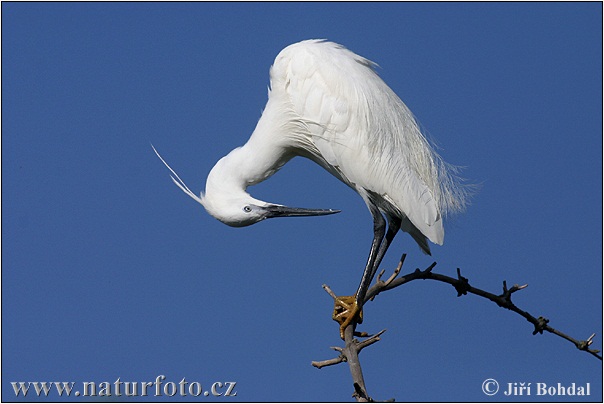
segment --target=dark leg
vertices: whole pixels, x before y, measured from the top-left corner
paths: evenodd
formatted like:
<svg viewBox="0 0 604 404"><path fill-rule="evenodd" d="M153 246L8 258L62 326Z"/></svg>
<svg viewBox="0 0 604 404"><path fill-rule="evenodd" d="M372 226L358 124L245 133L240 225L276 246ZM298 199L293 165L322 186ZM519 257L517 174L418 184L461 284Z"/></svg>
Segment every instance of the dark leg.
<svg viewBox="0 0 604 404"><path fill-rule="evenodd" d="M344 331L348 325L354 321L358 323L362 323L362 307L364 303L366 293L389 246L400 229L401 221L398 217L387 215L388 221L388 229L386 233L386 222L380 211L375 204L369 202L368 205L374 221L374 235L369 255L358 290L354 296L341 296L336 299L333 319L340 323L340 333L343 340L344 338Z"/></svg>
<svg viewBox="0 0 604 404"><path fill-rule="evenodd" d="M387 215L388 219L388 230L380 245L376 255L370 268L368 263L364 273L360 284L355 296L357 301L361 306L364 302L366 293L389 247L395 237L400 229L401 225L401 219L393 216ZM369 269L371 273L367 273ZM373 244L372 246L372 253L373 251Z"/></svg>
<svg viewBox="0 0 604 404"><path fill-rule="evenodd" d="M344 339L344 329L354 321L358 323L362 323L362 309L363 299L358 298L359 291L364 288L363 296L367 289L373 278L373 269L376 259L380 254L380 250L386 231L386 221L375 204L366 199L367 204L373 217L374 225L374 235L369 255L359 289L355 296L338 296L334 304L334 311L332 318L340 324L340 334L342 339Z"/></svg>
<svg viewBox="0 0 604 404"><path fill-rule="evenodd" d="M374 275L374 268L378 259L381 261L380 252L383 257L382 247L385 233L386 233L386 222L380 211L375 205L371 205L370 210L373 217L374 225L374 236L371 247L370 252L357 293L355 295L357 302L362 305L366 291L371 283ZM376 265L380 265L378 261Z"/></svg>

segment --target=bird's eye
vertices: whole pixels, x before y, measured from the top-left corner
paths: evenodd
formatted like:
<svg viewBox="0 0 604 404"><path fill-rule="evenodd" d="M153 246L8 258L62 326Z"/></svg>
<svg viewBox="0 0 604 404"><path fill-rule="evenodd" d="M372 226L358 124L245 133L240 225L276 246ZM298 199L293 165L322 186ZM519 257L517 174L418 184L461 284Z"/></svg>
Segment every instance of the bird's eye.
<svg viewBox="0 0 604 404"><path fill-rule="evenodd" d="M249 206L244 206L243 209L244 212L248 213L252 211L252 208Z"/></svg>

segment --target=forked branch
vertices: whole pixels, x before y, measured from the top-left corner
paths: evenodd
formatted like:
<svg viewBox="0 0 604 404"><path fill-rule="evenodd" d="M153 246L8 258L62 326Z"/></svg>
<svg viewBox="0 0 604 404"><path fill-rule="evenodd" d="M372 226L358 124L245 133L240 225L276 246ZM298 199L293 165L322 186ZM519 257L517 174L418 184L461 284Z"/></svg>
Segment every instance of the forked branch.
<svg viewBox="0 0 604 404"><path fill-rule="evenodd" d="M578 349L587 352L602 361L601 351L590 348L596 334L594 333L585 340L578 340L548 325L549 320L542 316L536 317L516 306L512 301L512 294L524 289L529 285L521 285L515 284L509 289L504 279L502 293L498 295L471 286L467 278L463 277L459 268L457 270L457 277L455 278L432 272L437 262L433 263L423 271L419 269L405 275L399 276L407 254L403 254L397 267L387 279L383 281L384 269L379 273L375 283L367 292L364 303L371 301L382 292L393 289L409 282L420 279L425 280L430 279L450 284L455 288L458 297L471 293L485 298L495 303L499 306L512 311L522 316L534 326L533 335L546 331L559 336L573 343ZM357 324L353 322L345 329L345 347L331 347L340 353L338 357L328 360L311 362L314 367L321 368L345 362L349 365L353 381L354 392L353 396L359 402L373 401L367 392L358 355L362 349L380 340L380 336L387 330L381 331L373 336L366 333L357 333L355 329ZM332 298L336 299L336 294L326 285L322 286ZM354 338L355 337L367 337L361 341Z"/></svg>
<svg viewBox="0 0 604 404"><path fill-rule="evenodd" d="M512 311L520 315L534 325L533 335L546 331L559 336L571 342L579 349L587 352L601 360L603 360L599 350L591 349L590 346L593 342L594 334L585 340L578 340L548 325L549 320L541 316L537 318L516 306L512 301L512 294L518 291L525 289L528 285L520 285L516 284L508 289L506 281L504 279L502 293L498 295L488 292L470 285L468 279L462 276L459 268L457 268L457 278L453 278L448 276L436 273L432 271L436 265L436 261L426 269L422 271L418 269L411 273L398 277L399 270L406 257L405 253L401 259L399 266L394 272L395 279L389 279L387 282L381 281L379 276L375 285L370 288L367 293L365 302L373 299L381 292L392 289L414 280L421 279L430 279L450 284L456 289L458 297L471 293L485 298L494 302L499 306Z"/></svg>

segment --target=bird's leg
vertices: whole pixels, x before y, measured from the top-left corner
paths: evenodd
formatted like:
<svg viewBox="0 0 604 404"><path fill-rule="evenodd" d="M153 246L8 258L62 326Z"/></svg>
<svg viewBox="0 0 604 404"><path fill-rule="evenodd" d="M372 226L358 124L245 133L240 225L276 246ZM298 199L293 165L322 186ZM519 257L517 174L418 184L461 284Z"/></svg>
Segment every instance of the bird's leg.
<svg viewBox="0 0 604 404"><path fill-rule="evenodd" d="M401 227L401 220L399 217L393 216L387 214L388 222L388 229L385 236L382 241L372 266L371 272L367 277L365 272L364 274L356 294L357 301L364 302L366 293L391 243L397 234Z"/></svg>
<svg viewBox="0 0 604 404"><path fill-rule="evenodd" d="M364 297L368 287L372 280L374 273L374 266L381 250L381 246L386 230L386 222L376 205L372 203L368 203L371 212L374 220L374 236L370 252L359 288L355 296L340 296L335 299L334 310L332 318L340 324L340 336L344 340L344 329L353 322L362 323L362 309Z"/></svg>
<svg viewBox="0 0 604 404"><path fill-rule="evenodd" d="M336 299L333 317L334 320L340 323L340 334L343 339L344 331L349 324L355 320L358 324L362 323L363 317L362 308L365 298L366 293L388 248L400 229L401 223L400 218L388 215L388 229L384 237L383 232L385 225L384 219L375 221L374 232L374 240L368 261L359 287L355 296L341 296ZM383 236L375 254L375 247L376 240Z"/></svg>

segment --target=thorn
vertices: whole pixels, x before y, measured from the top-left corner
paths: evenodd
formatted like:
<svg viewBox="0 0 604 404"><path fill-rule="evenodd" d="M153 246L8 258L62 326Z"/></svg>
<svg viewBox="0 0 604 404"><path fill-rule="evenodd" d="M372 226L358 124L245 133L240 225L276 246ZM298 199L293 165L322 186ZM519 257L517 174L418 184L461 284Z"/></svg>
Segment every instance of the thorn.
<svg viewBox="0 0 604 404"><path fill-rule="evenodd" d="M511 309L516 306L513 303L511 298L512 294L529 286L526 284L522 285L514 284L509 290L505 279L503 282L503 293L499 296L502 300L502 302L496 302L499 306L504 308ZM538 331L541 332L543 331Z"/></svg>
<svg viewBox="0 0 604 404"><path fill-rule="evenodd" d="M437 265L437 262L433 262L424 272L431 272L433 268Z"/></svg>
<svg viewBox="0 0 604 404"><path fill-rule="evenodd" d="M576 344L577 348L581 350L589 350L588 348L593 342L593 338L594 338L596 334L594 332L587 340L581 341ZM600 351L595 351L598 352Z"/></svg>
<svg viewBox="0 0 604 404"><path fill-rule="evenodd" d="M543 335L543 332L547 326L548 322L549 324L549 319L543 318L545 317L540 316L537 320L537 324L535 324L535 329L532 334L535 335L538 333Z"/></svg>
<svg viewBox="0 0 604 404"><path fill-rule="evenodd" d="M400 259L401 266L403 265L401 264L405 261L407 254L405 253L403 253Z"/></svg>
<svg viewBox="0 0 604 404"><path fill-rule="evenodd" d="M384 329L382 330L376 334L375 333L375 337L378 337L385 333L388 330Z"/></svg>
<svg viewBox="0 0 604 404"><path fill-rule="evenodd" d="M459 297L463 295L467 295L468 292L470 288L470 283L469 285L468 279L462 276L460 268L457 268L457 275L458 279L456 283L453 285L457 292L457 297Z"/></svg>
<svg viewBox="0 0 604 404"><path fill-rule="evenodd" d="M384 287L386 287L390 285L398 276L399 275L402 268L403 262L401 259L396 269L394 270L392 274L384 283Z"/></svg>
<svg viewBox="0 0 604 404"><path fill-rule="evenodd" d="M509 291L509 293L510 295L515 292L519 290L526 289L524 288L528 287L528 284L525 284L521 286L517 285L519 284L514 284L514 285Z"/></svg>
<svg viewBox="0 0 604 404"><path fill-rule="evenodd" d="M323 284L322 287L335 301L337 299L337 295L333 292L329 286L325 284Z"/></svg>

